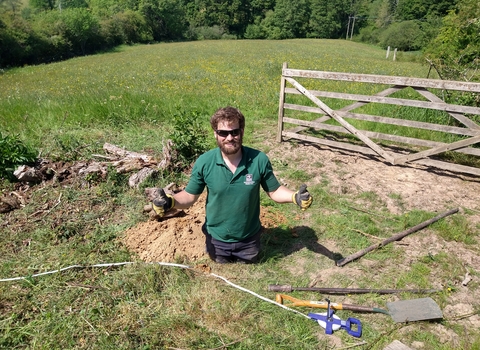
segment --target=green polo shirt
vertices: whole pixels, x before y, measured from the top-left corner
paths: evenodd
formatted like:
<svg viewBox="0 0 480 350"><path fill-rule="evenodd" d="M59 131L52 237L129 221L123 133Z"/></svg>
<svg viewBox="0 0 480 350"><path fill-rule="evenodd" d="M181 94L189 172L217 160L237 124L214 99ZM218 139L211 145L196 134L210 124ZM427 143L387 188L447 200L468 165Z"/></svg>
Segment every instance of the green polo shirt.
<svg viewBox="0 0 480 350"><path fill-rule="evenodd" d="M206 211L206 228L213 238L225 242L237 242L245 239L257 233L261 227L260 218L260 186L268 193L276 190L281 186L273 172L271 164L265 153L248 147L242 146L242 158L234 174L230 170L223 159L219 148L211 150L200 156L194 164L191 177L185 189L189 193L195 195L201 194L206 186L207 190Z"/></svg>

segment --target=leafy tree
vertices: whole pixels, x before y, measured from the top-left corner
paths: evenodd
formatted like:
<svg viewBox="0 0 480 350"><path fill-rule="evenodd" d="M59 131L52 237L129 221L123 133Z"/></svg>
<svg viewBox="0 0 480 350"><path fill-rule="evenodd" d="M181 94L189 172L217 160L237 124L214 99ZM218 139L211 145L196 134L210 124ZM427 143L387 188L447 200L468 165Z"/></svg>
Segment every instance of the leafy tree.
<svg viewBox="0 0 480 350"><path fill-rule="evenodd" d="M84 0L58 0L58 5L59 9L74 8L88 8L88 5L86 1Z"/></svg>
<svg viewBox="0 0 480 350"><path fill-rule="evenodd" d="M398 5L396 6L395 13L397 20L404 20L423 19L429 16L445 16L448 12L450 10L454 8L457 0L398 0Z"/></svg>
<svg viewBox="0 0 480 350"><path fill-rule="evenodd" d="M267 38L267 32L265 28L262 24L262 19L259 15L255 20L254 24L250 24L248 25L244 34L244 38L249 39L263 39Z"/></svg>
<svg viewBox="0 0 480 350"><path fill-rule="evenodd" d="M265 18L266 12L274 10L275 5L276 1L274 0L250 0L250 4L249 4L251 11L251 16L250 20L259 18L261 19Z"/></svg>
<svg viewBox="0 0 480 350"><path fill-rule="evenodd" d="M202 117L197 111L189 112L181 110L173 115L173 124L174 130L171 135L171 139L173 143L172 149L174 154L172 161L176 164L172 165L177 170L181 171L191 166L198 156L211 149L211 140L207 137L209 130L201 124Z"/></svg>
<svg viewBox="0 0 480 350"><path fill-rule="evenodd" d="M21 9L23 5L21 0L2 0L1 2L0 0L0 5L3 10L2 12L5 12L15 16L20 13L20 9Z"/></svg>
<svg viewBox="0 0 480 350"><path fill-rule="evenodd" d="M385 48L389 46L396 48L403 51L413 51L418 50L421 48L424 41L424 34L416 21L404 21L394 23L387 28L381 35L380 42L381 46Z"/></svg>
<svg viewBox="0 0 480 350"><path fill-rule="evenodd" d="M268 38L273 39L280 39L301 38L306 36L308 21L309 21L308 14L308 8L306 0L277 0L274 11L272 16L268 17L268 12L265 19L265 23L268 33Z"/></svg>
<svg viewBox="0 0 480 350"><path fill-rule="evenodd" d="M426 49L426 56L434 64L442 78L447 79L457 79L470 81L480 81L480 77L478 73L480 66L480 60L479 56L480 48L480 3L476 0L462 0L457 5L456 11L451 11L443 20L443 25L438 35Z"/></svg>
<svg viewBox="0 0 480 350"><path fill-rule="evenodd" d="M107 45L110 47L116 44L126 43L127 44L142 43L154 41L151 31L144 18L140 13L130 10L126 10L126 11L115 14L103 22L101 26L104 39L111 37L111 44ZM109 33L108 36L105 32L108 28Z"/></svg>
<svg viewBox="0 0 480 350"><path fill-rule="evenodd" d="M86 0L89 10L96 16L100 18L107 18L119 13L129 10L138 11L139 5L140 0Z"/></svg>
<svg viewBox="0 0 480 350"><path fill-rule="evenodd" d="M344 34L342 32L345 27L344 24L348 16L350 6L350 2L345 0L311 0L310 5L311 14L310 12L309 30L307 35L308 37L323 38L338 38Z"/></svg>
<svg viewBox="0 0 480 350"><path fill-rule="evenodd" d="M60 17L61 21L60 28L61 36L71 43L73 52L76 54L80 54L85 55L87 52L87 48L86 43L90 40L93 44L99 32L99 22L86 8L70 8L62 11ZM88 50L89 53L95 50Z"/></svg>
<svg viewBox="0 0 480 350"><path fill-rule="evenodd" d="M379 0L381 1L376 1L372 3L371 9L369 15L373 18L375 18L374 23L377 28L384 28L388 26L388 25L392 23L394 11L394 7L389 0Z"/></svg>
<svg viewBox="0 0 480 350"><path fill-rule="evenodd" d="M169 40L176 40L181 39L186 28L185 15L181 3L175 0L142 0L139 7L139 11L143 16L151 29L154 41Z"/></svg>
<svg viewBox="0 0 480 350"><path fill-rule="evenodd" d="M72 44L64 34L64 26L61 16L62 15L60 11L55 10L53 11L44 11L33 16L30 22L35 33L40 37L43 45L35 51L39 61L38 63L56 61L68 58L73 56L72 49Z"/></svg>
<svg viewBox="0 0 480 350"><path fill-rule="evenodd" d="M17 66L27 64L33 64L41 62L44 58L43 52L44 44L41 37L36 32L29 21L27 21L17 15L16 17L9 17L0 28L0 67Z"/></svg>
<svg viewBox="0 0 480 350"><path fill-rule="evenodd" d="M231 33L238 36L242 36L248 24L253 21L252 12L253 10L250 5L249 0L195 0L191 1L187 0L184 5L186 9L185 15L187 21L191 27L208 27L219 26L224 29L227 33Z"/></svg>
<svg viewBox="0 0 480 350"><path fill-rule="evenodd" d="M399 0L398 3L395 14L396 14L398 19L405 20L421 19L425 17L428 11L428 4L423 0Z"/></svg>
<svg viewBox="0 0 480 350"><path fill-rule="evenodd" d="M37 10L41 10L45 11L48 10L52 10L55 6L55 1L53 0L29 0L29 6L34 9Z"/></svg>
<svg viewBox="0 0 480 350"><path fill-rule="evenodd" d="M366 8L365 14L368 19L358 26L356 22L356 27L361 27L358 39L361 41L384 46L393 46L392 43L399 47L407 47L411 50L416 50L424 48L432 38L438 34L439 24L439 16L445 15L448 10L453 8L455 3L461 0L374 0L369 3L363 0L359 0L360 7ZM418 22L410 22L400 25L399 23L416 20ZM401 30L406 30L405 34L402 34ZM391 40L390 44L385 42Z"/></svg>
<svg viewBox="0 0 480 350"><path fill-rule="evenodd" d="M261 22L260 27L266 34L266 38L271 39L283 39L281 35L281 31L279 27L276 26L275 15L274 11L272 10L266 12L265 17Z"/></svg>

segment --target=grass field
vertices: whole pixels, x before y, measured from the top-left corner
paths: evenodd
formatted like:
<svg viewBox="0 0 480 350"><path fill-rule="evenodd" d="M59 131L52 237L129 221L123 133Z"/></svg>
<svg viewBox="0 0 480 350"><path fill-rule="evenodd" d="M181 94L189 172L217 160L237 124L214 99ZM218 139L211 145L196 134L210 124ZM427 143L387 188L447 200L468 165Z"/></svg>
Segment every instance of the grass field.
<svg viewBox="0 0 480 350"><path fill-rule="evenodd" d="M221 280L196 270L142 263L117 240L122 232L146 219L141 212L144 202L143 191L128 188L126 176L111 174L102 181L66 186L38 187L24 209L0 216L0 278L27 276L21 280L0 282L0 349L327 349L333 346L317 324L230 286ZM196 114L207 130L209 117L218 107L232 105L241 109L247 118L245 143L265 150L265 138L275 140L281 69L284 61L292 68L420 77L427 77L428 67L417 62L415 55L400 54L397 61L386 60L384 50L348 41L320 40L246 41L210 41L123 47L114 52L51 64L9 70L0 75L0 130L17 135L47 158L68 161L89 159L92 154L99 153L105 142L123 146L132 151L152 150L159 155L164 142L173 131L172 120L179 114ZM321 219L301 217L295 209L272 204L263 198L262 203L272 212L287 219L275 232L277 238L259 265L214 266L214 272L260 295L266 295L265 285L286 282L299 286L308 285L312 273L331 261L306 249L284 257L283 250L291 238L290 228L299 226L312 228L299 239L310 240L321 232L323 240L338 240L339 245L353 252L367 246L366 238L346 229L355 223L371 235L398 232L433 217L434 213L415 211L398 215L389 213L375 195L366 192L358 198L368 209L380 213L383 220L374 220L366 213L352 209L351 197L330 191L326 182L310 188L316 200L314 208L323 212ZM329 283L341 287L356 285L367 288L431 288L431 271L438 273L442 281L451 281L450 270L462 271L463 267L454 257L440 255L414 262L408 271L396 271L395 262L401 258L391 246L370 255L375 262L385 262L382 279L373 277L367 266L358 266L364 273L356 279L345 274L330 276ZM365 320L362 339L354 339L344 332L334 333L343 343L342 348L365 341L361 349L381 349L395 339L400 328L372 315L361 315ZM469 226L461 216L433 226L432 230L448 240L474 246L478 238L478 227ZM452 349L452 343L439 341L426 322L403 338L407 341L422 341L425 349ZM296 185L309 179L309 174L302 169L295 169L295 161L275 159L274 165L289 182ZM462 349L480 349L478 331L447 324L450 330L463 337ZM71 266L127 262L137 263L110 267L78 268L38 277L32 275ZM386 298L375 294L352 297L357 303L385 305ZM61 203L39 219L34 214L45 204L59 202ZM452 290L447 288L439 294L438 301L444 302ZM189 174L176 174L173 179L184 182ZM314 299L319 295L296 293L298 297ZM13 190L13 184L3 183L3 193ZM358 317L353 313L343 313L342 317ZM190 266L191 261L177 261Z"/></svg>
<svg viewBox="0 0 480 350"><path fill-rule="evenodd" d="M123 47L116 52L95 56L78 58L63 62L11 70L0 76L0 109L2 113L0 129L19 134L25 139L48 154L57 151L59 144L67 146L85 143L97 148L105 140L138 149L148 146L158 149L162 137L168 133L169 120L176 113L194 111L205 117L205 123L216 108L226 105L233 105L241 109L249 119L247 127L251 130L275 123L278 106L278 94L282 64L287 61L290 68L426 77L429 67L409 62L386 60L383 50L345 41L295 40L291 41L221 41L185 43L173 43L143 46ZM142 137L136 137L141 129Z"/></svg>

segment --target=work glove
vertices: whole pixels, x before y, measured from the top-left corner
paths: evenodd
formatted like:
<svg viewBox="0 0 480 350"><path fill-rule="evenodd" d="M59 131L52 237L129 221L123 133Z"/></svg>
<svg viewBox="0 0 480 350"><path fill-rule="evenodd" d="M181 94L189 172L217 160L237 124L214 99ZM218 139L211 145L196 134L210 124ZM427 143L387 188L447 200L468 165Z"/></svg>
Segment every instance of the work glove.
<svg viewBox="0 0 480 350"><path fill-rule="evenodd" d="M307 190L307 186L304 184L302 184L299 189L298 191L293 194L292 195L292 202L298 205L301 209L301 210L305 210L310 207L313 201L313 199L310 194Z"/></svg>
<svg viewBox="0 0 480 350"><path fill-rule="evenodd" d="M158 195L152 202L152 207L155 212L159 217L163 217L167 211L173 208L175 203L174 198L171 194L166 194L164 190L160 188L159 190L158 188Z"/></svg>

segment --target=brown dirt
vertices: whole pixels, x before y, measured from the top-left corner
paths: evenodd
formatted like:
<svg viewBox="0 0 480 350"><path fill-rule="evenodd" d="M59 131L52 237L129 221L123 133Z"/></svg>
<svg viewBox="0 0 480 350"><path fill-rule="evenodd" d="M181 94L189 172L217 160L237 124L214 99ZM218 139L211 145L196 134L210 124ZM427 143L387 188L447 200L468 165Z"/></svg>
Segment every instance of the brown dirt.
<svg viewBox="0 0 480 350"><path fill-rule="evenodd" d="M205 251L205 240L201 228L204 221L205 211L205 194L203 194L195 204L187 210L181 211L178 216L151 221L143 222L125 232L123 241L130 250L136 253L141 260L148 262L174 262L178 260L197 261L208 257ZM261 213L261 220L263 227L268 228L273 227L286 220L283 218L274 216L266 210L262 208Z"/></svg>

